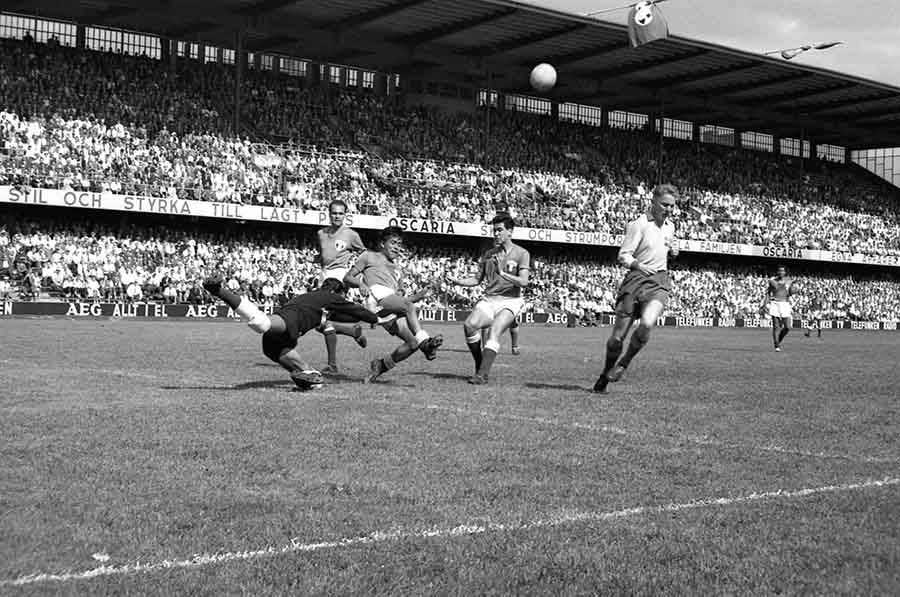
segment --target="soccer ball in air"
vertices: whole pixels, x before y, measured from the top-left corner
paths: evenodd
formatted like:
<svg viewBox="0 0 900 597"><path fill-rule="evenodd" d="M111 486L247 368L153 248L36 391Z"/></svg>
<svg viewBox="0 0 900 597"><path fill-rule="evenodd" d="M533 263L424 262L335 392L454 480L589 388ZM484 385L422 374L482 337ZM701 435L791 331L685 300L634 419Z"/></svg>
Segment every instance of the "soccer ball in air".
<svg viewBox="0 0 900 597"><path fill-rule="evenodd" d="M555 86L557 79L557 74L556 70L552 65L545 63L541 63L533 68L530 75L530 84L534 90L541 93L549 91Z"/></svg>
<svg viewBox="0 0 900 597"><path fill-rule="evenodd" d="M641 2L635 5L634 20L637 25L646 26L650 24L653 20L653 10L651 2Z"/></svg>

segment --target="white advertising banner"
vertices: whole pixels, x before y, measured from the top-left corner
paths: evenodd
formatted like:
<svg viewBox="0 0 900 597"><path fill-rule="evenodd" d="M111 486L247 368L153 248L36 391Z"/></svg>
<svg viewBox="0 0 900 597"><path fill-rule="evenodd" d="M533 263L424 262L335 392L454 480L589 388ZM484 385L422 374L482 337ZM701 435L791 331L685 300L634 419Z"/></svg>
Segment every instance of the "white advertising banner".
<svg viewBox="0 0 900 597"><path fill-rule="evenodd" d="M62 207L142 213L321 226L327 224L329 220L327 212L265 206L113 194L0 186L0 203L54 207ZM777 246L764 246L692 240L681 240L680 249L686 252L784 259L864 264L900 267L900 255L884 256ZM485 238L491 236L490 224L483 223L470 223L354 214L348 217L348 224L359 229L380 229L393 224L409 232ZM513 237L518 240L540 242L616 247L621 244L622 235L599 233L516 227Z"/></svg>

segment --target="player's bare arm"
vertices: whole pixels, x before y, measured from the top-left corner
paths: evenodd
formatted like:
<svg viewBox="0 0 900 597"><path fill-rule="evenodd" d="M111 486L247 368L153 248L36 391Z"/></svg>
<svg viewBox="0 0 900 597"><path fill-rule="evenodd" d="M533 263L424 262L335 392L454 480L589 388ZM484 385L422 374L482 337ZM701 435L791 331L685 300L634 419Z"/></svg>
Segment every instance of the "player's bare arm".
<svg viewBox="0 0 900 597"><path fill-rule="evenodd" d="M349 288L358 288L363 296L367 296L369 294L369 290L363 279L362 272L367 264L364 254L358 258L348 273L344 276L343 283Z"/></svg>

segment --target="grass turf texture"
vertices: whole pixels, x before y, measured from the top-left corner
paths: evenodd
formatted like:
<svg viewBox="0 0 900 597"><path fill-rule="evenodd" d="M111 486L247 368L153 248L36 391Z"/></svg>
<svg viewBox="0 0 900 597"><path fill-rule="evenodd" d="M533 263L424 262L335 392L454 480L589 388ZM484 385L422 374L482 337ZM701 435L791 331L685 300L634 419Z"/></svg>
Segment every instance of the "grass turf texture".
<svg viewBox="0 0 900 597"><path fill-rule="evenodd" d="M395 344L382 330L372 330L366 351L343 338L338 353L346 374L311 392L295 392L288 376L261 356L258 337L240 324L220 322L75 321L0 319L0 538L0 582L38 573L81 573L102 565L92 554L108 554L107 566L132 566L211 555L356 539L376 533L375 539L174 568L0 587L2 593L407 593L807 593L896 594L900 589L900 484L749 501L750 494L900 478L898 334L870 332L826 332L823 341L792 333L779 354L772 352L768 330L657 329L650 344L606 397L591 394L608 329L522 328L523 355L511 356L506 338L488 387L466 385L472 364L459 326L430 325L447 340L434 363L417 354L370 387L361 384L369 360ZM324 341L314 333L301 340L313 364L324 365ZM721 497L737 502L671 510L653 508ZM597 516L641 506L647 511ZM452 531L463 524L484 529Z"/></svg>

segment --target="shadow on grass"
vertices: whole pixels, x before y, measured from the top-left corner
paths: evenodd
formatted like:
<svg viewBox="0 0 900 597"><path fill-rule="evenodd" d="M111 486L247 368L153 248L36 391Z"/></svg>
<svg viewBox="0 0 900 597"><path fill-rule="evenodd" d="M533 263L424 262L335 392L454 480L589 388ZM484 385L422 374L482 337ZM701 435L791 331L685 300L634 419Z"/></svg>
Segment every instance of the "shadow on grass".
<svg viewBox="0 0 900 597"><path fill-rule="evenodd" d="M584 386L569 384L551 384L528 382L524 384L527 388L538 389L545 389L571 391L592 392L592 386L588 387Z"/></svg>
<svg viewBox="0 0 900 597"><path fill-rule="evenodd" d="M229 385L209 386L173 385L161 386L162 390L218 390L239 391L251 389L280 388L294 388L295 384L289 379L280 379L278 380L261 380Z"/></svg>
<svg viewBox="0 0 900 597"><path fill-rule="evenodd" d="M450 373L442 373L438 372L434 373L417 371L418 372L411 372L410 375L428 376L434 379L443 379L454 380L467 381L472 375L465 375Z"/></svg>

